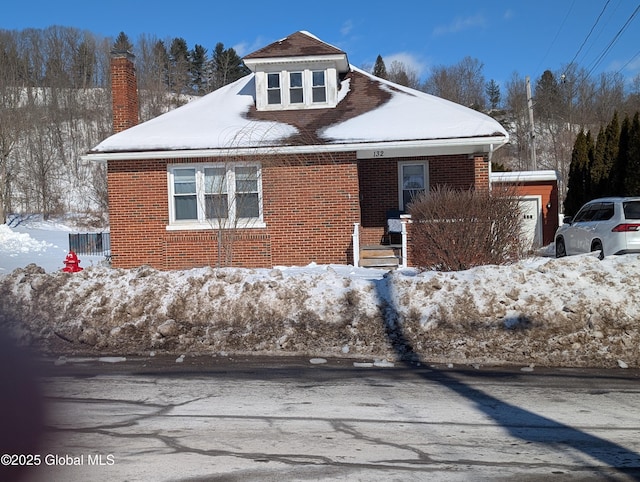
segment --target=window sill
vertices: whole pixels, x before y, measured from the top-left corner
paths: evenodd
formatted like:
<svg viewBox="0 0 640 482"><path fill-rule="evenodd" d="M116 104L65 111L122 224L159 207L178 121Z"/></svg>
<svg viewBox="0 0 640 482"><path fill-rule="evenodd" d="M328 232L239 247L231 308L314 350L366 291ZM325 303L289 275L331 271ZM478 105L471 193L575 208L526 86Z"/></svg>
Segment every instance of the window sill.
<svg viewBox="0 0 640 482"><path fill-rule="evenodd" d="M238 222L236 225L223 225L221 226L217 223L183 222L170 224L166 226L166 231L192 231L201 230L208 231L212 230L216 231L221 230L244 229L263 229L267 227L263 220L257 220L253 221Z"/></svg>

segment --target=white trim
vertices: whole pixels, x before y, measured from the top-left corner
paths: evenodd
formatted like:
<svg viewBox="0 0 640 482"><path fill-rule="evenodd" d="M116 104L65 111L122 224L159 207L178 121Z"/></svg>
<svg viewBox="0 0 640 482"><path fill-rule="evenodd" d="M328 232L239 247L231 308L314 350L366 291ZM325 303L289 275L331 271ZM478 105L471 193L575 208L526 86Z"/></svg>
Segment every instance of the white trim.
<svg viewBox="0 0 640 482"><path fill-rule="evenodd" d="M305 66L296 64L294 65L273 67L267 70L255 72L256 98L256 110L261 111L281 111L315 109L335 107L337 103L337 75L335 67L319 65ZM324 72L324 78L325 102L313 102L313 72ZM280 83L280 103L268 103L268 75L278 75ZM302 80L302 102L292 103L291 98L291 74L301 74Z"/></svg>
<svg viewBox="0 0 640 482"><path fill-rule="evenodd" d="M552 170L542 170L538 171L526 171L504 172L495 172L491 173L490 178L491 182L509 182L513 183L524 182L549 181L554 181L558 180L558 175L556 171Z"/></svg>
<svg viewBox="0 0 640 482"><path fill-rule="evenodd" d="M266 227L263 217L262 168L260 162L246 162L224 163L208 162L210 163L176 164L167 164L167 178L168 200L169 224L165 227L168 230L230 229L243 228L262 228ZM228 209L228 217L223 222L219 219L207 219L205 211L205 198L204 171L208 168L221 168L225 168L225 177L227 184L227 193L230 198ZM235 171L236 167L255 167L257 171L257 183L259 216L255 218L236 218L235 193ZM178 169L195 169L196 183L197 219L181 220L175 220L175 212L174 171Z"/></svg>
<svg viewBox="0 0 640 482"><path fill-rule="evenodd" d="M495 137L465 138L364 143L347 143L325 144L305 146L274 146L235 148L200 149L157 150L110 152L93 152L81 157L83 161L103 162L120 160L181 159L191 159L213 157L229 157L263 155L322 153L331 153L355 151L358 159L385 157L384 158L462 154L477 152L488 152L491 145L502 144L506 143L508 139L503 136Z"/></svg>
<svg viewBox="0 0 640 482"><path fill-rule="evenodd" d="M404 194L403 175L403 168L406 166L423 166L423 172L424 190L427 191L429 190L429 165L428 161L424 160L418 160L416 161L402 161L397 163L398 181L398 202L399 210L404 211L405 209L403 192Z"/></svg>

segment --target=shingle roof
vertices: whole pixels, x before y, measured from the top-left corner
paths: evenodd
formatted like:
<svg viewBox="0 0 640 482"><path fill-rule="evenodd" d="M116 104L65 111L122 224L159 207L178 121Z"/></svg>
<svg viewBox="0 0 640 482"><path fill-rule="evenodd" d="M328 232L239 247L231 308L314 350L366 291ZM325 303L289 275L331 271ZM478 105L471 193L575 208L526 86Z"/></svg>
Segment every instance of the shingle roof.
<svg viewBox="0 0 640 482"><path fill-rule="evenodd" d="M255 59L285 57L293 57L323 55L341 54L345 54L345 52L321 40L307 32L299 31L247 55L243 59Z"/></svg>
<svg viewBox="0 0 640 482"><path fill-rule="evenodd" d="M427 146L438 140L452 141L458 145L501 145L508 140L508 133L498 122L486 115L453 102L383 80L349 65L349 72L341 75L337 106L329 108L257 111L255 101L255 73L250 74L201 98L158 117L109 137L94 148L91 153L143 152L249 148L262 148L302 146L334 146L330 149L367 149L368 145L379 143L416 143ZM304 32L298 32L251 54L255 58L271 58L275 56L343 54L340 50Z"/></svg>

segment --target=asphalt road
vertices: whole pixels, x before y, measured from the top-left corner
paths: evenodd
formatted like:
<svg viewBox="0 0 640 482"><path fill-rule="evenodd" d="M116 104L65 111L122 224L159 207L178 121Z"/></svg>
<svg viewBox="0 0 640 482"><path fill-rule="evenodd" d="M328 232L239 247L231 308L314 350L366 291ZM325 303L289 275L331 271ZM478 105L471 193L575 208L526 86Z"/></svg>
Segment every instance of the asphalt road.
<svg viewBox="0 0 640 482"><path fill-rule="evenodd" d="M45 397L45 433L40 446L33 450L30 469L22 472L25 481L288 481L329 480L333 481L586 480L640 480L640 371L634 370L532 369L418 365L371 366L344 359L315 364L304 358L254 358L188 357L184 359L150 357L131 359L80 359L39 361L39 385ZM2 480L10 480L19 474L16 465L3 466ZM15 456L14 462L29 462Z"/></svg>

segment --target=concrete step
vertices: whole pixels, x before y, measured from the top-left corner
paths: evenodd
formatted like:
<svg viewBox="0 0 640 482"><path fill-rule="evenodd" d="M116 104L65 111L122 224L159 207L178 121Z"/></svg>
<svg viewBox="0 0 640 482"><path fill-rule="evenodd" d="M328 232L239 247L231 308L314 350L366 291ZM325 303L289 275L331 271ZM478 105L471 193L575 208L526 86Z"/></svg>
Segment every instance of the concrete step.
<svg viewBox="0 0 640 482"><path fill-rule="evenodd" d="M363 246L360 251L360 266L362 267L389 268L391 269L399 267L400 261L393 246L377 245L371 245L369 246Z"/></svg>

